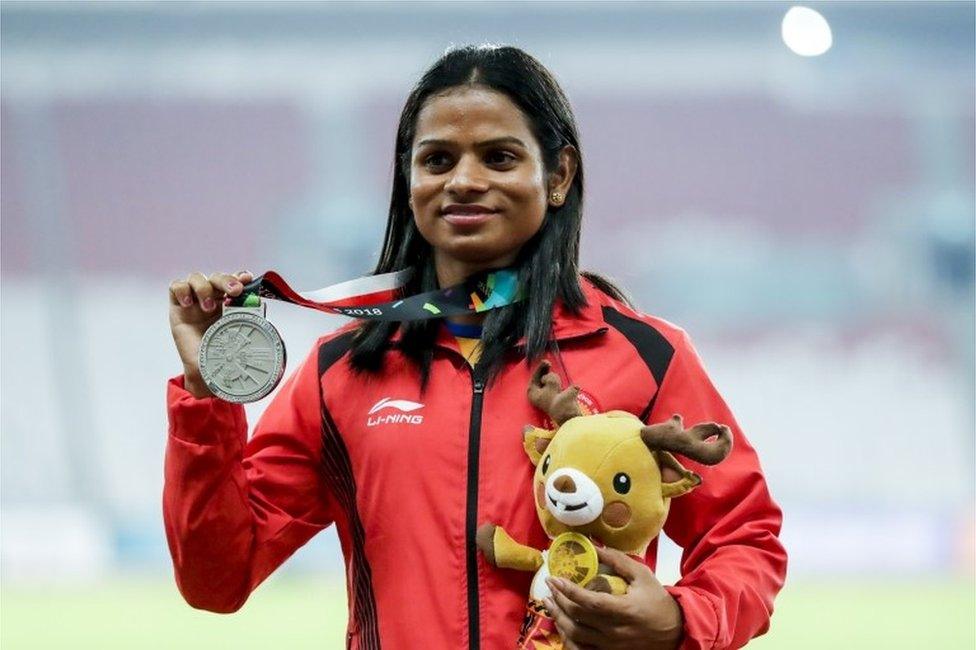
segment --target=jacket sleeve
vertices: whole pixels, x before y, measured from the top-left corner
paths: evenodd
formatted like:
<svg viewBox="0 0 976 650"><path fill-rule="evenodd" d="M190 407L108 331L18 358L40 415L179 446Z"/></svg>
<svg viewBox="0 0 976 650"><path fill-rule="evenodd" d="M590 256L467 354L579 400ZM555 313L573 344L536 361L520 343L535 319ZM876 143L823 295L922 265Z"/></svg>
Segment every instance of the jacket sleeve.
<svg viewBox="0 0 976 650"><path fill-rule="evenodd" d="M188 603L196 608L226 613L240 609L252 590L311 537L334 521L334 500L323 481L320 395L316 348L281 387L261 417L249 442L244 407L214 397L198 399L184 389L182 375L168 381L167 393L169 427L164 466L163 511L166 534L178 588Z"/></svg>
<svg viewBox="0 0 976 650"><path fill-rule="evenodd" d="M708 421L727 424L733 432L733 449L729 456L717 466L707 467L681 457L682 464L701 475L704 481L692 492L672 500L670 512L664 527L666 534L682 548L681 577L677 584L666 588L680 605L684 618L683 650L739 648L768 629L775 596L783 586L787 561L786 552L778 538L782 521L781 510L771 498L756 454L706 373L698 355L686 334L681 331L673 358L664 378L649 418L649 422L660 422L677 413L682 415L686 426Z"/></svg>

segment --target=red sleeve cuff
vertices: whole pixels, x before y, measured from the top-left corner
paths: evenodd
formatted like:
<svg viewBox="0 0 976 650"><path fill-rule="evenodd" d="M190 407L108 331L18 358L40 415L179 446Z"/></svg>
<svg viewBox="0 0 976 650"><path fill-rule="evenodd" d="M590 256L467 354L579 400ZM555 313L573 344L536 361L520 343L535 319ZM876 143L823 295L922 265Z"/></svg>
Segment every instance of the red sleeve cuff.
<svg viewBox="0 0 976 650"><path fill-rule="evenodd" d="M666 591L676 600L682 611L683 619L683 635L680 650L710 650L716 647L717 631L719 620L716 610L709 597L691 586L665 586Z"/></svg>
<svg viewBox="0 0 976 650"><path fill-rule="evenodd" d="M200 445L225 445L233 441L243 446L246 442L247 426L245 411L243 405L227 402L216 397L198 398L184 388L184 374L169 379L167 386L167 408L169 419L169 435L182 441Z"/></svg>

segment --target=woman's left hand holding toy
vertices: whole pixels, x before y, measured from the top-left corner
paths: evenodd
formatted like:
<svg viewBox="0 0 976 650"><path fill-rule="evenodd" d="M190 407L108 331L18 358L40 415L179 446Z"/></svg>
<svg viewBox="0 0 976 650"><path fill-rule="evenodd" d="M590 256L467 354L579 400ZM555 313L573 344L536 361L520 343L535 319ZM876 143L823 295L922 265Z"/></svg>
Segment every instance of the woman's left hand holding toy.
<svg viewBox="0 0 976 650"><path fill-rule="evenodd" d="M615 595L590 591L564 580L551 578L547 580L553 595L546 604L565 643L566 650L672 650L678 647L682 636L683 618L679 605L663 587L649 567L614 549L597 547L599 561L628 582L627 594Z"/></svg>

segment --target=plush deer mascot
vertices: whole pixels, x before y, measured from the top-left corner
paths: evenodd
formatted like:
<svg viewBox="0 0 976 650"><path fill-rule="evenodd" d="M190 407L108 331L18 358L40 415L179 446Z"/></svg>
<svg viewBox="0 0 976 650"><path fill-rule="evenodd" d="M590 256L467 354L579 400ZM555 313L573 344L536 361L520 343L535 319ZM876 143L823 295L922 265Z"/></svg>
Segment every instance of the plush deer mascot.
<svg viewBox="0 0 976 650"><path fill-rule="evenodd" d="M554 431L527 425L524 430L524 448L535 468L534 497L539 519L549 539L571 539L605 545L642 559L650 542L661 532L672 498L688 493L702 482L700 476L682 466L672 452L705 465L716 465L729 454L733 442L728 426L707 422L684 430L680 414L661 424L646 426L634 415L623 410L584 416L577 400L579 389L574 386L562 391L559 377L550 371L549 362L542 362L533 374L528 391L529 402L549 415L556 427ZM497 567L536 572L529 593L529 610L517 647L536 648L531 639L554 641L554 628L542 600L551 594L545 581L549 575L550 551L565 553L567 546L541 550L516 542L502 527L489 523L478 527L477 544L489 563ZM577 581L586 589L615 594L625 594L628 584L602 563L593 574ZM574 533L585 536L585 540L563 533Z"/></svg>

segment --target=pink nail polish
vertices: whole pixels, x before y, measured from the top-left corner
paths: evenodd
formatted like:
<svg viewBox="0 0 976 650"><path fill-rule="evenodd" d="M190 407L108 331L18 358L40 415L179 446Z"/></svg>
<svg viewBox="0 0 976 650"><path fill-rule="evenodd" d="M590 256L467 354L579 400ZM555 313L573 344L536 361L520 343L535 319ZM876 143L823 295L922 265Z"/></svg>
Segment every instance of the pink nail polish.
<svg viewBox="0 0 976 650"><path fill-rule="evenodd" d="M180 304L183 306L189 306L192 304L192 300L190 296L185 296L180 299Z"/></svg>
<svg viewBox="0 0 976 650"><path fill-rule="evenodd" d="M213 299L208 297L202 302L202 306L205 311L209 311L213 310L215 305Z"/></svg>

